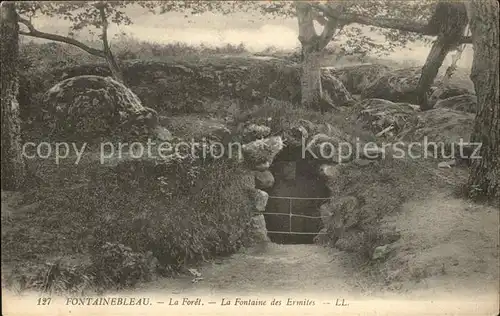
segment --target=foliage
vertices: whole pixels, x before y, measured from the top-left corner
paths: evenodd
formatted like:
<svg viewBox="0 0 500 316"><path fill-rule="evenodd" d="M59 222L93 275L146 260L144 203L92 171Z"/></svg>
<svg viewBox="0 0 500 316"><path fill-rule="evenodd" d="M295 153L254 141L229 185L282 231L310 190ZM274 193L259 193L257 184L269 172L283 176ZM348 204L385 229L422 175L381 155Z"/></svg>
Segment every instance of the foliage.
<svg viewBox="0 0 500 316"><path fill-rule="evenodd" d="M129 7L138 6L149 9L151 14L164 14L168 12L184 12L186 18L205 12L214 12L224 14L230 14L236 12L245 12L257 18L271 17L290 18L295 17L295 8L292 1L271 1L267 2L247 1L123 1L105 2L106 16L117 25L129 25L133 23L132 19L128 16L125 9ZM343 40L342 53L349 54L370 53L385 54L393 51L398 47L404 47L410 42L419 40L430 41L421 34L403 31L395 29L362 26L345 20L333 40ZM85 2L81 1L69 2L37 2L27 1L17 3L19 15L31 21L33 17L43 15L49 17L61 16L72 23L67 34L73 38L77 33L85 29L93 36L95 30L101 28L103 22L96 7L96 2ZM428 21L435 6L437 0L411 1L378 0L367 2L342 2L343 14L347 17L356 15L385 19L396 19L424 23ZM319 21L327 15L322 11L320 6L313 6ZM367 35L366 30L371 30L375 36Z"/></svg>
<svg viewBox="0 0 500 316"><path fill-rule="evenodd" d="M95 29L99 29L103 26L103 22L99 14L98 8L96 7L97 1L91 2L92 1L52 2L25 1L16 3L18 14L22 17L32 20L36 16L43 15L50 18L57 17L72 22L68 32L68 36L74 36L76 32L87 29L90 34L94 35ZM114 23L118 25L129 25L133 22L122 10L132 3L131 1L114 1L112 2L105 2L105 12L107 17Z"/></svg>
<svg viewBox="0 0 500 316"><path fill-rule="evenodd" d="M23 203L34 205L28 211L17 215L8 223L2 223L2 263L36 266L35 275L26 287L50 288L44 278L48 271L47 258L60 258L83 257L81 269L75 268L74 264L64 264L58 273L52 273L54 277L69 278L75 269L80 271L84 275L74 276L76 284L102 288L134 286L137 282L151 279L155 274L169 274L177 271L187 264L194 264L220 254L229 254L251 241L248 233L253 199L247 177L235 161L224 159L215 160L197 159L189 155L183 159L147 159L122 161L116 166L107 167L89 157L78 165L52 166L50 161L31 161L45 178L46 185L34 189L26 194ZM53 285L62 286L62 279L49 281ZM70 169L73 179L66 178ZM33 275L33 271L17 272Z"/></svg>
<svg viewBox="0 0 500 316"><path fill-rule="evenodd" d="M415 23L426 24L431 18L438 0L411 1L389 0L377 0L375 1L344 1L339 6L339 1L324 1L320 3L310 2L316 21L324 26L325 19L332 15L338 15L340 24L334 35L332 42L342 42L342 51L337 53L349 55L372 53L382 55L392 52L397 48L404 48L411 42L419 41L430 42L432 39L420 33L411 32L393 27L378 27L371 25L371 21L361 24L354 22L359 17L367 17L386 22L396 21L410 24ZM247 1L235 2L231 1L198 6L191 3L195 8L193 12L213 11L225 14L242 11L252 13L259 18L269 17L278 18L294 18L296 14L295 4L291 1L280 1L258 2Z"/></svg>
<svg viewBox="0 0 500 316"><path fill-rule="evenodd" d="M106 288L118 285L118 287L128 287L136 285L139 281L150 281L156 272L156 264L157 262L150 251L145 254L141 252L134 252L132 249L121 244L106 242L92 256L92 266L95 270L93 274L96 282L101 288Z"/></svg>
<svg viewBox="0 0 500 316"><path fill-rule="evenodd" d="M352 23L348 18L354 16L364 16L383 19L393 19L421 23L426 23L430 18L438 0L410 1L379 0L375 1L346 1L342 2L342 13L340 17L345 17L335 35L332 41L342 40L342 53L349 54L369 53L384 54L394 51L395 48L404 47L410 42L422 40L427 42L431 40L421 34L394 29L360 25ZM193 12L216 11L226 14L241 11L250 12L257 16L288 18L295 17L295 7L293 1L245 2L235 2L207 3L200 1L205 4L193 9ZM313 5L312 7L316 14L316 20L321 22L327 14L323 7ZM325 5L336 5L337 1L323 1ZM375 35L366 35L368 29ZM377 38L382 35L383 39Z"/></svg>

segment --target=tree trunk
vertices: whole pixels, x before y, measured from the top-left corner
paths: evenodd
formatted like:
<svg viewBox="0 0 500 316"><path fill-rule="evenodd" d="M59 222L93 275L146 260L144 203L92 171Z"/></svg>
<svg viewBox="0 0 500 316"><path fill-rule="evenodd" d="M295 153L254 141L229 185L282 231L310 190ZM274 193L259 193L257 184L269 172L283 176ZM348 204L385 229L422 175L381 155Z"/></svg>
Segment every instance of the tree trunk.
<svg viewBox="0 0 500 316"><path fill-rule="evenodd" d="M112 74L113 78L121 83L125 84L123 73L116 60L110 48L109 44L107 30L108 32L108 23L105 8L107 4L104 2L99 2L96 6L98 9L101 17L102 25L102 32L101 39L103 43L103 47L104 55L109 67Z"/></svg>
<svg viewBox="0 0 500 316"><path fill-rule="evenodd" d="M121 83L125 84L125 80L121 68L118 64L114 56L111 52L112 51L108 51L106 55L106 60L110 69L111 72L114 79Z"/></svg>
<svg viewBox="0 0 500 316"><path fill-rule="evenodd" d="M446 40L445 36L441 35L440 34L434 42L424 65L422 68L422 72L417 86L416 93L416 103L420 105L422 110L428 110L432 107L429 107L427 94L437 75L447 55L454 45Z"/></svg>
<svg viewBox="0 0 500 316"><path fill-rule="evenodd" d="M25 163L22 155L21 130L19 104L17 100L18 90L18 80L19 46L18 42L19 36L19 29L14 2L5 2L0 6L1 14L0 30L1 50L0 54L1 62L1 152L2 156L1 165L1 188L4 190L19 190L23 184L26 173Z"/></svg>
<svg viewBox="0 0 500 316"><path fill-rule="evenodd" d="M482 143L480 154L482 159L473 159L469 179L469 190L475 196L483 197L500 203L500 115L499 92L499 9L497 0L471 0L467 5L474 50L471 78L474 84L478 102L478 106L472 138L473 142Z"/></svg>
<svg viewBox="0 0 500 316"><path fill-rule="evenodd" d="M302 105L308 108L316 110L321 110L325 107L322 106L323 99L321 81L321 69L322 51L332 39L335 32L339 27L337 19L331 17L327 20L323 20L320 22L325 27L319 36L314 27L314 20L319 18L313 9L310 3L300 2L296 2L295 5L299 29L299 40L302 45L302 64L301 83ZM339 2L338 4L329 6L331 10L339 13L343 11L343 5Z"/></svg>
<svg viewBox="0 0 500 316"><path fill-rule="evenodd" d="M321 98L321 81L319 61L317 42L317 35L313 23L314 19L312 9L310 4L299 2L295 3L299 29L299 40L302 45L301 99L301 104L307 108L319 110L319 106Z"/></svg>
<svg viewBox="0 0 500 316"><path fill-rule="evenodd" d="M416 103L420 105L422 110L426 110L430 109L427 98L427 94L437 75L439 70L442 65L444 60L449 52L460 44L463 38L468 23L467 18L466 8L463 3L446 0L440 0L437 4L432 16L428 22L426 30L437 35L435 40L424 65L422 71L416 91Z"/></svg>
<svg viewBox="0 0 500 316"><path fill-rule="evenodd" d="M303 55L304 59L302 62L301 85L301 90L302 98L301 102L304 107L311 109L320 111L321 109L322 92L321 81L320 53L316 52L311 52L311 53L304 51Z"/></svg>

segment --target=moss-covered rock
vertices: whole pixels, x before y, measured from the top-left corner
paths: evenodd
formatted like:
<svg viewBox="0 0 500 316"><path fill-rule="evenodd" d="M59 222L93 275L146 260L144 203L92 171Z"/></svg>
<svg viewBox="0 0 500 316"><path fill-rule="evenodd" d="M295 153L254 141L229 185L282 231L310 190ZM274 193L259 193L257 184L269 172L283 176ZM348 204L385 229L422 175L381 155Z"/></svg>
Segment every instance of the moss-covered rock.
<svg viewBox="0 0 500 316"><path fill-rule="evenodd" d="M372 98L376 98L388 100L394 102L399 102L416 103L416 90L422 71L421 67L412 67L410 68L404 68L385 72L362 90L361 95L363 99ZM437 100L472 92L456 85L448 84L438 76L434 81L428 93L430 94L429 99L430 104L435 104Z"/></svg>
<svg viewBox="0 0 500 316"><path fill-rule="evenodd" d="M46 92L44 96L45 111L44 124L48 125L51 131L51 136L58 139L88 141L116 136L123 138L148 136L146 137L156 137L165 140L170 137L169 133L159 125L156 111L150 108L144 107L138 97L129 89L112 78L87 75L70 78L62 81Z"/></svg>
<svg viewBox="0 0 500 316"><path fill-rule="evenodd" d="M258 165L266 163L270 165L273 161L275 157L284 147L282 139L280 136L273 136L271 137L257 140L242 146L242 152L245 160L250 167L255 167Z"/></svg>
<svg viewBox="0 0 500 316"><path fill-rule="evenodd" d="M421 67L414 67L412 68L406 68L388 72L381 76L363 90L361 94L363 99L372 98L383 99L395 102L403 102L414 103L416 98L416 89L421 73Z"/></svg>
<svg viewBox="0 0 500 316"><path fill-rule="evenodd" d="M456 85L448 84L439 84L438 86L432 87L431 92L432 92L429 98L428 102L430 106L434 107L435 104L441 100L447 99L453 97L472 93L474 92L464 88Z"/></svg>

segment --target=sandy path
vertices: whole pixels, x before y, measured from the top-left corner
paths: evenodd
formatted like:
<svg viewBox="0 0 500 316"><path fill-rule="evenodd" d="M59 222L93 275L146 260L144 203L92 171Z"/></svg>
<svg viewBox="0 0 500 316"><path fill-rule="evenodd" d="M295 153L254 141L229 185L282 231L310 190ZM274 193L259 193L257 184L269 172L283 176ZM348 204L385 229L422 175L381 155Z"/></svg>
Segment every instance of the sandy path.
<svg viewBox="0 0 500 316"><path fill-rule="evenodd" d="M198 282L192 282L193 277L182 277L174 279L164 279L151 283L143 285L145 290L153 288L160 289L174 293L198 292L211 293L235 293L242 294L288 292L292 291L311 292L330 292L338 294L347 294L359 291L349 274L341 265L342 253L338 251L315 245L285 245L269 244L265 249L253 248L244 250L231 256L206 265L197 270L203 279Z"/></svg>
<svg viewBox="0 0 500 316"><path fill-rule="evenodd" d="M434 292L430 298L416 298L411 295L387 295L368 293L365 282L362 292L358 279L344 266L345 253L314 245L280 245L272 244L266 249L251 248L213 263L209 263L197 269L203 279L197 282L192 282L193 276L178 277L174 279L164 278L145 284L132 290L108 293L107 297L147 299L149 303L139 306L95 306L67 304L71 297L53 297L52 305L41 307L36 304L38 296L27 294L20 296L4 295L4 315L142 315L237 315L242 313L250 315L443 315L493 315L498 308L496 301L491 296L463 297L437 297ZM265 302L265 305L251 305L259 302ZM96 295L86 295L94 300ZM280 305L272 304L280 301Z"/></svg>

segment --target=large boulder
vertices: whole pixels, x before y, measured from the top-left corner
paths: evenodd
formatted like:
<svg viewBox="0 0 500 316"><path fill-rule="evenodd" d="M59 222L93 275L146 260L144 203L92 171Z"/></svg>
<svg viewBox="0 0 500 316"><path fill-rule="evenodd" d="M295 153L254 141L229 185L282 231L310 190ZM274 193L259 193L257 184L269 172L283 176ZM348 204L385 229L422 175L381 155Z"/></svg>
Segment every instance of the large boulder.
<svg viewBox="0 0 500 316"><path fill-rule="evenodd" d="M361 168L355 163L351 163L336 165L321 165L321 172L329 189L332 199L321 206L320 210L326 217L324 223L332 240L336 243L336 247L342 250L373 253L373 249L378 246L393 242L396 237L390 229L384 227L380 219L387 215L397 213L401 204L409 198L421 194L420 188L425 187L425 183L429 182L429 174L425 174L420 165L405 159L398 159L388 156L387 158Z"/></svg>
<svg viewBox="0 0 500 316"><path fill-rule="evenodd" d="M46 109L43 120L49 127L52 132L51 135L56 138L88 141L98 139L104 139L116 136L120 138L139 137L145 136L150 137L154 136L163 140L171 139L170 133L159 125L157 111L143 106L139 98L129 89L112 78L88 75L69 78L57 84L47 91L44 96L44 102Z"/></svg>
<svg viewBox="0 0 500 316"><path fill-rule="evenodd" d="M361 94L363 99L373 98L389 100L395 102L404 102L413 103L415 100L415 92L421 73L421 67L415 67L413 68L399 69L385 73L364 89Z"/></svg>
<svg viewBox="0 0 500 316"><path fill-rule="evenodd" d="M372 83L366 87L361 93L362 99L373 98L384 99L395 102L402 102L415 103L417 95L416 91L421 75L422 67L411 67L389 71L383 74ZM434 105L437 101L454 96L474 93L463 87L445 82L438 76L431 85L428 98L428 102L430 106Z"/></svg>
<svg viewBox="0 0 500 316"><path fill-rule="evenodd" d="M470 94L466 94L462 95L454 96L444 99L440 100L435 104L434 108L445 108L459 111L463 111L469 113L476 114L477 108L477 96Z"/></svg>
<svg viewBox="0 0 500 316"><path fill-rule="evenodd" d="M472 94L474 92L464 88L456 85L448 84L441 84L431 88L431 94L428 100L429 107L433 107L438 101L446 99L457 96L468 94Z"/></svg>
<svg viewBox="0 0 500 316"><path fill-rule="evenodd" d="M415 103L417 95L416 91L421 75L422 67L410 67L386 72L365 88L361 93L362 99L373 98L385 99L395 102L402 102ZM429 101L431 105L441 99L470 92L466 89L455 85L445 83L438 77L431 86L429 93L431 94Z"/></svg>
<svg viewBox="0 0 500 316"><path fill-rule="evenodd" d="M405 126L410 119L418 112L420 112L419 107L415 105L407 103L395 103L387 100L379 99L366 99L356 104L356 107L359 108L358 122L362 123L362 126L376 134L379 133L383 133L389 135L397 135Z"/></svg>
<svg viewBox="0 0 500 316"><path fill-rule="evenodd" d="M264 171L254 171L255 181L255 187L258 189L267 189L271 188L274 184L275 180L273 174L268 170Z"/></svg>
<svg viewBox="0 0 500 316"><path fill-rule="evenodd" d="M339 68L333 68L331 67L325 68L324 67L322 71L330 73L340 80L348 91L353 94L361 94L364 89L371 84L377 79L387 72L388 72L390 68L384 65L374 64L362 64L360 65L352 65Z"/></svg>

